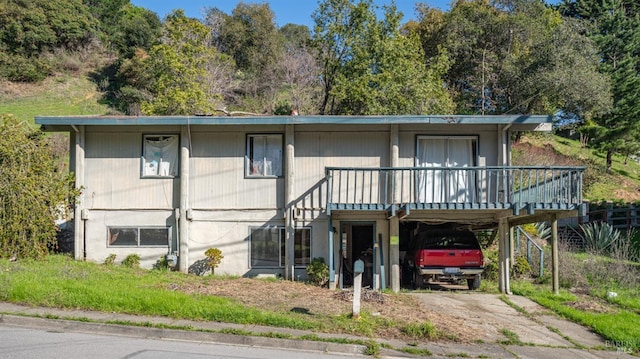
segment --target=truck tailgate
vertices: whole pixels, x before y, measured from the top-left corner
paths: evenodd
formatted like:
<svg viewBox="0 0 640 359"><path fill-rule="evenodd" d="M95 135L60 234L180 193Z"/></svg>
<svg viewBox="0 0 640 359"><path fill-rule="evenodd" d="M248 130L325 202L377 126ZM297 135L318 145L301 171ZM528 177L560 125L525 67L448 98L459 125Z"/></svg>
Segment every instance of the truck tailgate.
<svg viewBox="0 0 640 359"><path fill-rule="evenodd" d="M448 250L445 249L441 250L424 250L420 251L420 256L416 264L421 267L456 267L460 268L469 267L479 267L483 266L482 254L481 250Z"/></svg>

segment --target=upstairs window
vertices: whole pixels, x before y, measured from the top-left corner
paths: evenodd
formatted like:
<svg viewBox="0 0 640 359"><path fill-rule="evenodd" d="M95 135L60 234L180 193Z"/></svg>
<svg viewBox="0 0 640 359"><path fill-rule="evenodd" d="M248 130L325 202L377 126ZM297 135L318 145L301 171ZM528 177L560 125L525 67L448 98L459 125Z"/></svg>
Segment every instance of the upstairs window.
<svg viewBox="0 0 640 359"><path fill-rule="evenodd" d="M246 166L245 175L248 177L278 177L282 176L282 170L283 136L280 134L257 134L255 135L248 135L247 140L247 144L245 160Z"/></svg>
<svg viewBox="0 0 640 359"><path fill-rule="evenodd" d="M174 177L178 176L179 141L178 135L143 135L143 142L142 169L142 177Z"/></svg>

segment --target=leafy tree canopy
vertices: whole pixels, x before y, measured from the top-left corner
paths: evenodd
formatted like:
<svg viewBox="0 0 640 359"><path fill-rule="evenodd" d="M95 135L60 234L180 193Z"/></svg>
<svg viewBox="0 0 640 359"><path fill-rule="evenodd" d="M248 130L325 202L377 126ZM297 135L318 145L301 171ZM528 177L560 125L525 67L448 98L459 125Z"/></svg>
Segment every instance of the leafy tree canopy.
<svg viewBox="0 0 640 359"><path fill-rule="evenodd" d="M218 88L212 85L220 78L213 69L222 66L232 65L231 59L219 53L211 46L210 33L208 28L200 22L194 19L187 18L180 9L167 16L162 44L153 46L147 58L137 64L143 67L134 72L145 75L140 77L146 79L143 83L154 97L142 103L142 112L147 114L162 115L180 115L211 114L215 108L215 104L221 100L221 93L214 91Z"/></svg>
<svg viewBox="0 0 640 359"><path fill-rule="evenodd" d="M328 0L320 3L319 7L313 15L315 23L313 42L318 54L319 63L322 68L322 79L324 83L324 97L320 110L323 114L396 114L451 113L453 106L448 93L443 86L442 76L448 68L447 56L437 56L426 61L418 37L403 35L400 30L400 19L402 15L393 4L383 7L384 17L379 21L376 14L377 9L371 1L361 1L355 4L347 0Z"/></svg>

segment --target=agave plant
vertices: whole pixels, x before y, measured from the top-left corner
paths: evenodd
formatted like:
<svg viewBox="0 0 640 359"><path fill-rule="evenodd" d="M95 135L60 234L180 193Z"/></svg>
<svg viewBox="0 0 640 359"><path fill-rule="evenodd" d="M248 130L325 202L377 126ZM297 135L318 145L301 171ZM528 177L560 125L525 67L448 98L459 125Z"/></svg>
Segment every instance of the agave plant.
<svg viewBox="0 0 640 359"><path fill-rule="evenodd" d="M580 225L581 229L584 234L586 249L598 253L609 251L613 245L621 239L621 232L619 231L609 224L604 222L592 222L586 224Z"/></svg>

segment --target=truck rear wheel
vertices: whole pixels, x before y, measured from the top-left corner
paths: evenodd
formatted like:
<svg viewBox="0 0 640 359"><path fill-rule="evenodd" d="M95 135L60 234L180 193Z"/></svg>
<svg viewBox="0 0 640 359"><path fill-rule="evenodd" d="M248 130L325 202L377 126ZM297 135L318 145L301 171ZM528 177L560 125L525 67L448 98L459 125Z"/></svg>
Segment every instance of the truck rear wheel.
<svg viewBox="0 0 640 359"><path fill-rule="evenodd" d="M475 290L479 288L480 286L481 281L481 277L478 273L478 275L471 279L467 279L467 282L469 290Z"/></svg>

